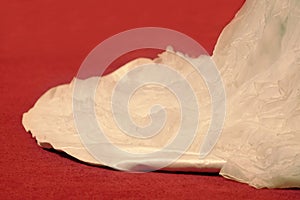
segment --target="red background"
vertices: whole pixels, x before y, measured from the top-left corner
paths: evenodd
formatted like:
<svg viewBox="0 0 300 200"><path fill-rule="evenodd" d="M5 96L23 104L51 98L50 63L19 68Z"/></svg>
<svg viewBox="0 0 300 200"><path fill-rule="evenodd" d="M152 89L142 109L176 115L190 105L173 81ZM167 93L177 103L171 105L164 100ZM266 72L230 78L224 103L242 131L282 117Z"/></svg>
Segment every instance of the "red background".
<svg viewBox="0 0 300 200"><path fill-rule="evenodd" d="M1 199L51 199L74 198L121 199L125 198L136 199L232 199L293 199L300 198L300 190L257 190L246 185L207 174L189 174L163 173L155 172L143 174L131 174L98 167L89 166L71 159L63 154L58 154L44 150L36 145L36 141L25 131L21 124L22 114L32 107L38 98L50 88L59 84L70 82L75 75L81 63L87 54L98 44L105 39L122 31L132 28L147 26L155 26L173 29L189 35L200 43L211 53L222 28L231 20L245 0L175 1L160 1L156 0L142 1L98 1L94 0L78 1L66 0L62 1L42 0L12 0L0 2L0 75L1 109L0 118L1 158L0 195ZM115 63L110 69L112 70L136 55L132 55ZM153 52L148 52L148 56L153 57Z"/></svg>

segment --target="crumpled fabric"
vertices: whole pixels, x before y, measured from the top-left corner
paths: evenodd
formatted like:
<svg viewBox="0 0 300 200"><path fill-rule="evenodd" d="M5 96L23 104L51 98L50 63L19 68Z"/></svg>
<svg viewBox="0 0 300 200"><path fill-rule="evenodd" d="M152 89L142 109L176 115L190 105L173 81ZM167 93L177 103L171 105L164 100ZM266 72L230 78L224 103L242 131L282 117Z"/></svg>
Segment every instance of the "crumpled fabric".
<svg viewBox="0 0 300 200"><path fill-rule="evenodd" d="M125 65L116 71L102 78L102 90L97 90L96 99L96 111L97 117L112 142L129 151L149 152L162 147L164 143L170 139L178 126L178 119L172 118L163 131L164 138L154 138L148 141L139 141L122 135L112 124L110 107L108 106L110 94L117 81L128 71L141 64L148 63L162 63L173 67L186 77L190 82L195 87L201 108L201 119L196 136L192 144L184 155L163 170L200 171L220 171L221 175L227 178L246 183L257 188L277 188L300 187L300 19L300 2L296 0L248 0L230 23L224 29L219 38L212 57L205 57L198 58L199 62L203 62L207 59L213 59L219 69L226 91L226 116L222 134L212 152L204 159L199 159L199 150L209 124L211 103L204 82L182 60L175 51L168 50L153 60L140 58ZM28 112L23 115L23 124L26 130L31 132L41 146L47 148L52 148L63 151L85 162L103 165L86 150L77 133L74 123L72 105L73 79L72 83L55 87L46 92ZM172 95L166 91L162 91L153 86L144 89L135 97L138 104L131 109L133 118L140 123L147 123L145 111L153 101L163 101L168 111L175 116L178 112L177 108L171 103ZM120 168L124 166L137 167L135 162L127 161L110 167ZM148 102L144 100L149 91L154 98ZM93 77L89 79L78 81L92 81Z"/></svg>
<svg viewBox="0 0 300 200"><path fill-rule="evenodd" d="M226 86L226 90L229 100L227 119L222 135L227 138L232 134L238 136L231 138L239 144L233 154L226 159L226 164L222 167L220 174L228 178L247 183L258 188L266 187L270 188L283 187L299 187L300 183L300 68L300 2L291 0L277 1L247 1L234 19L224 30L220 37L214 53L213 58L220 68Z"/></svg>

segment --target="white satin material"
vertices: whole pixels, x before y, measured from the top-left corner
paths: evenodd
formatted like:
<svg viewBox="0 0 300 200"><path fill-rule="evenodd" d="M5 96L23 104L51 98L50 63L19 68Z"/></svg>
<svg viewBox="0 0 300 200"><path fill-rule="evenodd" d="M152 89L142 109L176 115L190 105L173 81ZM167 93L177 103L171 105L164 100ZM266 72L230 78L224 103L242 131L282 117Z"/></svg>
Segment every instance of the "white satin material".
<svg viewBox="0 0 300 200"><path fill-rule="evenodd" d="M111 93L116 82L128 71L141 64L154 62L166 64L173 67L186 77L197 92L201 113L197 136L188 150L184 153L182 157L169 166L164 170L199 171L219 171L222 176L252 185L257 188L267 187L272 188L300 187L300 23L300 0L248 0L232 21L223 31L219 38L212 57L219 69L224 82L227 96L227 114L223 131L219 140L213 151L204 159L199 159L199 150L209 124L211 103L208 92L202 79L178 56L170 51L166 51L153 61L141 58L131 62L109 75L103 77L96 95L96 108L97 118L113 144L130 152L150 152L159 149L171 138L178 128L178 108L174 106L176 101L172 95L166 91L157 90L156 86L150 86L141 90L135 97L135 104L131 108L133 119L140 124L148 124L146 110L152 103L145 101L147 95L154 101L161 101L172 115L162 131L163 137L156 137L146 141L140 141L124 136L113 124L111 110L109 105ZM88 163L103 164L90 155L81 142L75 128L72 110L72 97L73 81L72 83L55 87L46 92L37 102L33 108L23 115L23 124L26 130L31 132L41 146L55 148ZM133 170L137 167L135 162L127 161L111 167L131 166ZM201 57L198 62L205 62L206 57Z"/></svg>
<svg viewBox="0 0 300 200"><path fill-rule="evenodd" d="M224 30L219 39L214 52L213 58L220 68L226 87L228 106L226 124L222 134L222 138L219 142L219 148L226 152L231 149L235 149L226 159L226 163L222 168L220 174L226 177L247 183L258 188L267 187L271 188L280 187L300 187L300 55L300 0L253 0L247 2L232 21Z"/></svg>

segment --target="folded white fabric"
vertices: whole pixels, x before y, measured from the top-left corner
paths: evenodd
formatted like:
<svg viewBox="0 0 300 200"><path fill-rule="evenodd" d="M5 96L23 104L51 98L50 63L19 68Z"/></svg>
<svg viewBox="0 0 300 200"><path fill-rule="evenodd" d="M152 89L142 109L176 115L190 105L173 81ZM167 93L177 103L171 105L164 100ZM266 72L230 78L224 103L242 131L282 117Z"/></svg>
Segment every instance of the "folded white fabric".
<svg viewBox="0 0 300 200"><path fill-rule="evenodd" d="M223 79L226 83L226 89L229 99L228 113L225 127L222 134L229 139L231 133L237 137L230 137L237 142L231 142L240 144L228 159L226 163L221 170L220 174L249 184L255 187L300 187L300 181L300 95L300 23L300 2L295 0L271 1L247 1L232 22L226 27L221 35L213 57L222 72Z"/></svg>
<svg viewBox="0 0 300 200"><path fill-rule="evenodd" d="M225 86L226 94L226 117L221 136L213 150L207 157L200 159L199 154L200 148L211 120L211 102L205 83L201 78L178 53L168 50L153 60L141 58L130 62L114 72L102 78L95 95L95 110L97 119L111 143L129 152L147 153L160 149L174 137L180 125L180 107L174 95L168 91L156 85L149 85L138 90L132 99L128 109L133 120L138 124L143 126L149 123L148 109L154 104L158 102L164 106L168 114L168 119L158 135L146 140L141 140L124 135L115 124L111 108L111 97L114 87L124 74L138 66L151 63L165 64L171 67L185 77L196 92L200 113L197 134L191 145L178 160L167 166L163 170L200 171L219 171L222 176L252 185L257 188L267 187L274 188L300 187L300 13L300 2L296 0L248 0L232 21L225 28L219 38L212 57L219 70ZM55 87L46 92L37 102L33 108L23 115L23 124L26 130L31 132L41 146L46 148L51 147L65 152L85 162L102 165L101 161L94 158L87 150L80 139L74 123L72 104L72 99L74 84L74 80L69 84ZM127 168L136 169L136 161L128 160L109 167L120 169ZM210 57L202 56L196 62L206 62ZM93 81L95 76L88 79L76 81ZM96 145L108 145L97 140ZM156 162L149 162L149 167L154 166ZM162 159L157 159L157 163L165 161ZM176 148L173 152L164 152L167 154L176 152Z"/></svg>

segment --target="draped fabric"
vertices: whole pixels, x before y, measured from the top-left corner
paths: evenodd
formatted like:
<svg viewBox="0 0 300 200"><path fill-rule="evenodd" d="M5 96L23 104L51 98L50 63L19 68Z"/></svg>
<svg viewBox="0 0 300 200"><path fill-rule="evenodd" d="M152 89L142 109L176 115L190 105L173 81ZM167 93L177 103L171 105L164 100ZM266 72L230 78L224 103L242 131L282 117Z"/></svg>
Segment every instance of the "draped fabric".
<svg viewBox="0 0 300 200"><path fill-rule="evenodd" d="M162 102L171 116L162 130L162 137L154 137L149 140L140 141L123 135L114 124L111 109L109 104L112 91L117 83L124 74L142 64L152 63L168 65L180 72L190 83L194 87L201 112L199 125L196 137L191 145L178 160L167 166L163 170L200 171L219 171L222 176L252 185L258 188L266 187L273 188L300 187L300 35L300 2L296 0L248 0L232 21L225 28L221 34L217 43L212 57L202 56L196 59L185 56L187 60L202 64L211 59L216 63L224 84L226 92L226 116L224 126L220 137L212 152L203 159L199 157L199 151L211 119L210 114L211 103L204 81L182 59L181 54L170 49L163 53L153 60L141 58L133 61L112 73L103 77L95 96L96 114L111 142L127 151L150 152L162 148L164 144L170 140L178 128L178 109L174 104L174 96L165 90L158 90L157 86L150 86L142 89L135 97L135 103L131 109L132 118L141 124L147 124L147 110L152 102ZM74 79L71 83L55 87L46 92L37 102L33 108L23 115L23 126L35 136L40 146L47 148L51 147L63 151L85 162L104 165L90 154L82 143L78 134L74 123L72 105L72 97L75 81L93 82L95 76L85 80ZM112 166L119 169L139 167L135 161L128 160ZM108 145L99 141L96 145ZM166 162L162 158L155 162ZM150 99L148 103L145 99Z"/></svg>

